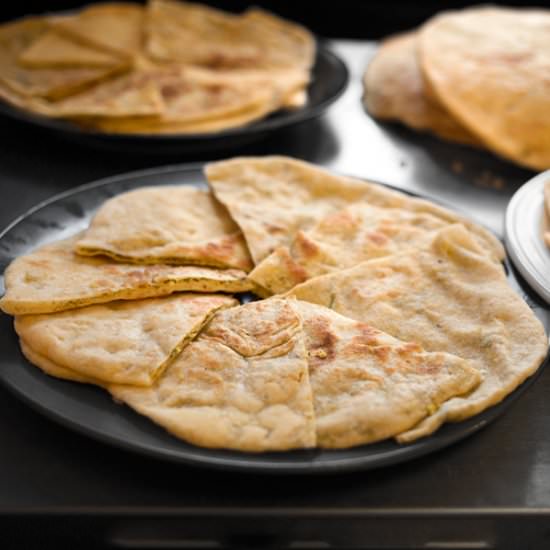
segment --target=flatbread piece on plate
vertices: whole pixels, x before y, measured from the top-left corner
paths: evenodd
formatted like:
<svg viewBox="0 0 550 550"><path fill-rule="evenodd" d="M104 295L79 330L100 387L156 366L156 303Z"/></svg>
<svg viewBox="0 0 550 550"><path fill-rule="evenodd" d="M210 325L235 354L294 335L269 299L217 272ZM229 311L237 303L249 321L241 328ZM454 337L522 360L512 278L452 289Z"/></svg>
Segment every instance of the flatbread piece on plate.
<svg viewBox="0 0 550 550"><path fill-rule="evenodd" d="M87 257L75 254L74 249L78 236L45 245L27 255L16 258L7 268L4 275L6 293L0 300L0 310L13 315L48 313L116 300L131 300L162 296L178 292L244 292L252 289L245 272L234 269L223 270L201 266L140 265L118 263L104 257Z"/></svg>
<svg viewBox="0 0 550 550"><path fill-rule="evenodd" d="M129 57L134 57L140 54L144 46L144 8L137 3L108 3L88 6L75 15L60 18L53 26L57 32L63 34L84 45L112 53Z"/></svg>
<svg viewBox="0 0 550 550"><path fill-rule="evenodd" d="M60 366L103 383L115 383L150 386L218 309L235 305L237 301L229 296L210 294L186 294L157 298L96 305L52 314L19 316L15 318L15 328L18 335L30 349Z"/></svg>
<svg viewBox="0 0 550 550"><path fill-rule="evenodd" d="M117 260L148 264L159 263L189 264L250 270L252 265L247 247L240 231L223 206L216 201L209 191L186 186L159 186L137 189L117 196L105 202L95 215L88 229L76 244L75 252L85 255L107 255Z"/></svg>
<svg viewBox="0 0 550 550"><path fill-rule="evenodd" d="M108 388L116 399L123 402L187 442L206 447L223 448L255 452L314 447L316 442L313 404L308 374L307 357L300 318L286 300L268 300L251 303L219 312L194 342L189 344L151 388L138 388L111 384Z"/></svg>
<svg viewBox="0 0 550 550"><path fill-rule="evenodd" d="M107 78L119 70L119 67L91 67L30 69L23 66L19 63L19 56L36 40L49 30L49 25L46 18L30 17L13 22L2 24L0 28L0 82L15 93L24 98L35 97L49 99L59 99L74 93Z"/></svg>
<svg viewBox="0 0 550 550"><path fill-rule="evenodd" d="M509 286L503 268L488 260L470 233L459 225L442 229L425 249L364 262L352 268L314 278L294 288L288 295L325 306L343 315L371 325L401 340L416 342L427 350L449 352L469 361L483 375L483 382L469 396L452 398L412 429L398 436L399 441L408 442L434 432L443 422L464 420L499 402L536 371L547 354L548 340L543 327L529 307Z"/></svg>
<svg viewBox="0 0 550 550"><path fill-rule="evenodd" d="M255 268L249 275L251 281L255 283L258 292L265 295L280 294L313 277L351 267L366 260L398 253L422 246L433 237L434 232L449 224L440 218L428 213L411 211L401 208L380 208L361 201L324 217L309 231L298 230L288 247L279 247L259 264Z"/></svg>
<svg viewBox="0 0 550 550"><path fill-rule="evenodd" d="M300 230L308 231L323 217L356 202L365 202L374 206L390 208L403 208L414 212L430 214L450 223L462 223L469 229L491 257L498 261L504 259L504 250L500 242L486 229L446 209L424 200L410 197L402 193L388 189L381 185L335 174L306 162L283 156L267 156L263 157L240 157L208 164L205 169L206 178L217 199L226 206L231 216L240 227L246 240L255 265L280 246L289 246L295 234Z"/></svg>
<svg viewBox="0 0 550 550"><path fill-rule="evenodd" d="M431 414L450 398L467 393L476 388L482 380L479 372L463 359L445 352L426 352L417 343L400 341L366 324L349 319L323 306L297 300L290 303L302 318L308 355L310 381L312 388L316 421L317 443L319 447L340 448L370 443L392 437L410 428Z"/></svg>

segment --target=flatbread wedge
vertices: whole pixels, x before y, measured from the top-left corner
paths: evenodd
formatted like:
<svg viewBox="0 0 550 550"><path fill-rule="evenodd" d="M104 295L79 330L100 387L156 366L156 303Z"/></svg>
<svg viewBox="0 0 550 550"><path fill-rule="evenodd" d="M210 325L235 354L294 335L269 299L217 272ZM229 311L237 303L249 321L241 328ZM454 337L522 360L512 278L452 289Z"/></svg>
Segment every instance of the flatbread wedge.
<svg viewBox="0 0 550 550"><path fill-rule="evenodd" d="M16 315L49 313L117 300L131 300L162 296L178 292L244 292L251 289L252 285L243 271L232 269L223 270L200 266L139 265L118 263L103 257L85 257L74 253L74 247L79 235L43 246L27 255L16 258L7 268L4 275L6 292L0 300L0 309L9 314Z"/></svg>
<svg viewBox="0 0 550 550"><path fill-rule="evenodd" d="M86 67L110 67L118 65L124 62L121 58L81 44L52 30L48 30L42 34L27 47L19 56L18 62L26 67L35 68L63 68Z"/></svg>
<svg viewBox="0 0 550 550"><path fill-rule="evenodd" d="M251 69L300 68L308 70L313 63L315 52L315 40L305 28L277 17L257 8L253 8L241 15L230 14L207 6L194 3L170 0L150 0L147 9L147 52L155 59L221 69Z"/></svg>
<svg viewBox="0 0 550 550"><path fill-rule="evenodd" d="M84 376L104 382L150 386L218 309L235 305L237 301L229 296L201 294L180 294L166 297L126 302L115 302L51 314L19 316L15 318L15 331L31 350L49 359L54 363Z"/></svg>
<svg viewBox="0 0 550 550"><path fill-rule="evenodd" d="M509 286L502 267L490 262L470 234L460 224L442 229L425 249L364 262L352 268L312 279L294 288L288 295L326 306L343 315L368 324L401 340L416 342L427 350L449 352L469 361L483 375L483 382L469 396L452 398L416 426L398 436L399 442L408 442L431 433L445 421L459 421L470 417L499 402L537 370L547 353L548 340L543 327L526 303Z"/></svg>
<svg viewBox="0 0 550 550"><path fill-rule="evenodd" d="M53 100L63 98L109 77L122 69L118 66L108 67L87 67L30 69L23 66L19 63L19 56L36 40L50 29L46 18L30 17L9 23L1 24L0 29L0 82L14 92L23 97L28 98L38 97Z"/></svg>
<svg viewBox="0 0 550 550"><path fill-rule="evenodd" d="M550 70L550 11L543 9L523 9L483 6L455 12L443 13L432 19L421 29L419 39L419 57L423 74L437 99L454 118L494 152L521 165L538 170L550 168L550 82L546 76Z"/></svg>
<svg viewBox="0 0 550 550"><path fill-rule="evenodd" d="M143 47L144 41L144 8L136 3L119 3L108 3L88 6L75 15L61 18L54 24L54 28L57 32L66 36L87 46L92 47L111 53L131 57L139 55Z"/></svg>
<svg viewBox="0 0 550 550"><path fill-rule="evenodd" d="M254 268L249 277L261 295L280 294L313 277L351 267L366 260L398 253L422 246L433 237L433 233L449 223L429 213L411 211L401 208L379 208L363 202L359 202L324 217L309 231L299 230L288 247L279 247Z"/></svg>
<svg viewBox="0 0 550 550"><path fill-rule="evenodd" d="M219 312L196 340L188 345L152 388L138 388L111 384L108 388L116 399L123 402L187 442L206 447L223 448L255 452L314 447L316 441L312 398L308 375L308 366L300 318L285 300L268 300L248 304Z"/></svg>
<svg viewBox="0 0 550 550"><path fill-rule="evenodd" d="M391 37L383 41L368 66L363 79L364 89L363 101L367 110L373 117L383 120L396 120L414 129L430 131L445 139L469 145L479 145L479 140L456 121L435 98L431 97L425 86L417 55L417 32L408 32Z"/></svg>
<svg viewBox="0 0 550 550"><path fill-rule="evenodd" d="M404 208L412 212L428 213L450 223L462 223L469 229L491 257L498 261L504 259L504 250L500 242L486 229L452 212L427 201L409 197L402 193L390 190L380 185L348 177L337 175L308 163L283 156L268 156L264 157L242 157L208 164L204 170L210 186L218 200L226 206L231 216L242 230L255 265L280 246L289 246L295 234L300 230L307 231L323 217L356 202L362 201L378 207Z"/></svg>
<svg viewBox="0 0 550 550"><path fill-rule="evenodd" d="M158 186L138 189L118 195L104 203L95 215L89 228L77 242L75 248L77 253L85 255L107 255L117 260L144 264L165 263L201 265L249 270L252 266L247 248L241 233L223 206L216 201L208 191L186 186Z"/></svg>
<svg viewBox="0 0 550 550"><path fill-rule="evenodd" d="M436 410L450 398L468 393L479 385L481 378L479 372L463 359L445 352L426 352L417 343L400 341L364 323L351 320L323 306L297 300L291 303L302 319L308 354L310 383L312 387L316 420L317 443L319 447L340 448L370 443L391 437L409 429Z"/></svg>

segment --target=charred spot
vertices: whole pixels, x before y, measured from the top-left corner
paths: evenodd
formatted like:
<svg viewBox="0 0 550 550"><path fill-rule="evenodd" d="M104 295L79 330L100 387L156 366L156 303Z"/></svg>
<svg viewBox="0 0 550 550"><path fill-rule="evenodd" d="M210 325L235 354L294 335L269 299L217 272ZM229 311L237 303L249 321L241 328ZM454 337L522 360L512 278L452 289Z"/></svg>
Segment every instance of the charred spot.
<svg viewBox="0 0 550 550"><path fill-rule="evenodd" d="M306 258L310 258L314 257L318 254L320 250L317 244L309 239L302 231L299 231L296 236L295 241L295 245L298 249L302 256Z"/></svg>
<svg viewBox="0 0 550 550"><path fill-rule="evenodd" d="M286 233L286 229L282 226L270 223L264 223L264 227L265 229L269 234Z"/></svg>
<svg viewBox="0 0 550 550"><path fill-rule="evenodd" d="M308 278L308 274L306 270L301 265L294 261L286 249L283 250L285 251L280 254L282 258L287 272L295 283L305 282Z"/></svg>
<svg viewBox="0 0 550 550"><path fill-rule="evenodd" d="M336 353L336 345L338 341L338 337L330 330L330 326L328 320L320 318L307 321L308 333L310 337L310 344L308 352L312 366L318 365L332 361L335 357Z"/></svg>

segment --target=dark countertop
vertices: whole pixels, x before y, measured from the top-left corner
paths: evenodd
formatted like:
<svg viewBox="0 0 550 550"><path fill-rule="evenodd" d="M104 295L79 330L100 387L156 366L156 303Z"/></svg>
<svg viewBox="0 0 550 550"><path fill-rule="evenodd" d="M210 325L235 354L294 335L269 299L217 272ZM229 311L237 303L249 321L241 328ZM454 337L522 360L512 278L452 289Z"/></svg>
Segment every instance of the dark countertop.
<svg viewBox="0 0 550 550"><path fill-rule="evenodd" d="M214 472L160 462L112 448L67 430L44 418L0 387L0 532L7 547L20 547L21 541L43 541L53 536L82 545L109 541L114 547L143 548L311 548L445 548L461 549L512 548L546 548L550 540L550 399L550 373L548 369L502 417L469 438L446 449L402 465L368 472L316 477L272 477ZM366 116L360 105L361 73L373 48L366 43L337 41L333 45L349 64L352 76L348 90L323 118L278 134L258 144L208 158L221 158L232 154L291 154L348 174L375 179L446 201L500 233L505 206L515 189L532 174L479 151L444 143L395 126L379 126ZM206 158L123 154L87 149L4 119L0 126L0 226L4 226L32 205L59 192L94 179L139 168L202 160Z"/></svg>

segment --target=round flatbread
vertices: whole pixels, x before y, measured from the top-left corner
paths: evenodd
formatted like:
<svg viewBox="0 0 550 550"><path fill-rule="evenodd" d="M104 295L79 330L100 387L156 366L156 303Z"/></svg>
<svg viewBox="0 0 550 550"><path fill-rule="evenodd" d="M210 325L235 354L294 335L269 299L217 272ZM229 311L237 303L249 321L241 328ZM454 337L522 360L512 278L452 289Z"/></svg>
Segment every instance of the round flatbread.
<svg viewBox="0 0 550 550"><path fill-rule="evenodd" d="M429 21L420 31L419 52L422 71L437 99L457 120L495 152L520 164L535 169L550 168L550 81L547 76L550 72L550 11L541 9L521 9L482 7L442 14Z"/></svg>
<svg viewBox="0 0 550 550"><path fill-rule="evenodd" d="M399 121L417 130L428 130L445 139L471 145L479 144L479 140L455 120L438 101L427 93L417 55L417 32L410 32L391 37L382 42L369 64L364 76L364 104L370 114L377 119Z"/></svg>

